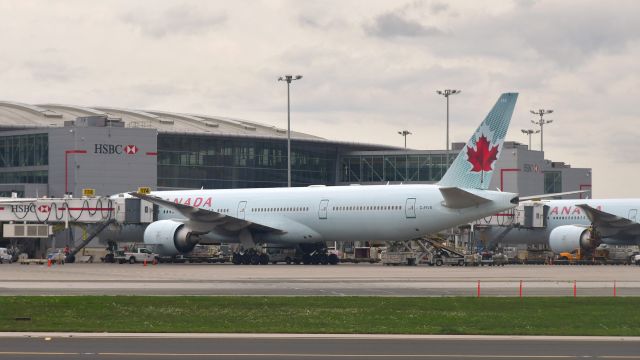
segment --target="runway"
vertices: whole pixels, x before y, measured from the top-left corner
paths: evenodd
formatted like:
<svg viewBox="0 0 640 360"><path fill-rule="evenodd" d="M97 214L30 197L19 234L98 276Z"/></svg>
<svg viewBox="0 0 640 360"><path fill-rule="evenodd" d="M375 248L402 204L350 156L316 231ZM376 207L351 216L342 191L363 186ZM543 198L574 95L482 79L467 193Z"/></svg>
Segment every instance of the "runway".
<svg viewBox="0 0 640 360"><path fill-rule="evenodd" d="M101 334L0 334L0 358L23 359L171 359L200 358L223 359L430 359L568 359L590 358L611 359L639 359L640 338L516 337L464 336L307 335L291 335L229 334L225 335L151 334L107 335Z"/></svg>
<svg viewBox="0 0 640 360"><path fill-rule="evenodd" d="M521 280L523 296L573 296L575 280L576 296L612 296L615 288L615 296L640 296L640 266L585 266L513 265L501 267L388 267L376 264L342 264L335 266L270 265L264 266L238 266L227 264L165 264L144 266L140 264L74 264L47 266L36 265L2 264L0 268L0 294L5 295L276 295L295 296L316 295L341 296L477 296L479 280L481 296L519 296Z"/></svg>

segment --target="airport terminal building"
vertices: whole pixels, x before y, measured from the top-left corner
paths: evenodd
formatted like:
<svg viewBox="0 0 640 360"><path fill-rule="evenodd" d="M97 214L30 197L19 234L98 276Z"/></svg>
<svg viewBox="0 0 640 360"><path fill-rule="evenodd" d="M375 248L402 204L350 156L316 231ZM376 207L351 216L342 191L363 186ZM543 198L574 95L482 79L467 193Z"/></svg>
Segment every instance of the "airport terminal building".
<svg viewBox="0 0 640 360"><path fill-rule="evenodd" d="M81 195L84 188L95 189L97 194L104 195L134 190L143 186L158 190L198 188L220 189L227 188L282 187L287 185L287 134L285 129L252 121L216 116L106 107L88 107L56 104L34 105L11 102L0 102L0 196L7 197L16 192L21 197ZM443 150L412 150L382 145L334 141L292 131L292 186L403 183L433 183L439 180L464 144L455 144L449 155ZM491 187L519 193L523 196L591 188L591 168L571 168L564 163L545 160L543 152L531 150L516 142L505 142L504 150L498 160Z"/></svg>

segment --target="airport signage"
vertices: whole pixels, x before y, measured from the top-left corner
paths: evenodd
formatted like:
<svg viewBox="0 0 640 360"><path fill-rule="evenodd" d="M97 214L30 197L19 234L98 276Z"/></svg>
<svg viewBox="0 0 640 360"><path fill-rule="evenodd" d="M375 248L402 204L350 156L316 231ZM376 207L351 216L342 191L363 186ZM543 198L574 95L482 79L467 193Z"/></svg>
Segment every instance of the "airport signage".
<svg viewBox="0 0 640 360"><path fill-rule="evenodd" d="M541 172L540 167L538 164L524 164L523 167L523 172L530 172L539 173Z"/></svg>
<svg viewBox="0 0 640 360"><path fill-rule="evenodd" d="M122 154L133 155L137 153L139 149L136 145L106 144L95 144L94 149L94 154L107 154L105 155Z"/></svg>
<svg viewBox="0 0 640 360"><path fill-rule="evenodd" d="M14 205L11 205L11 212L16 213L24 213L35 212L36 208L35 204L18 204Z"/></svg>
<svg viewBox="0 0 640 360"><path fill-rule="evenodd" d="M18 204L12 205L10 206L11 210L11 212L16 213L23 213L21 214L30 213L35 213L36 211L42 213L47 213L51 212L51 206L47 205L41 205L36 207L36 205L32 203L30 204Z"/></svg>

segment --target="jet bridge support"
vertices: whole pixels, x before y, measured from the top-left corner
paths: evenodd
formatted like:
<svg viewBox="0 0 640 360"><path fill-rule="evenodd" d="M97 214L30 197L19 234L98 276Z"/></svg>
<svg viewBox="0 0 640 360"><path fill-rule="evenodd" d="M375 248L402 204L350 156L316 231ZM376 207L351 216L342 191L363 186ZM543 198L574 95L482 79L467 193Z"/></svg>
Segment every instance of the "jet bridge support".
<svg viewBox="0 0 640 360"><path fill-rule="evenodd" d="M75 255L87 245L99 234L108 226L111 224L116 223L116 219L109 219L102 222L97 224L97 225L82 243L77 246L73 249L70 252L66 257L65 261L72 264L75 260Z"/></svg>

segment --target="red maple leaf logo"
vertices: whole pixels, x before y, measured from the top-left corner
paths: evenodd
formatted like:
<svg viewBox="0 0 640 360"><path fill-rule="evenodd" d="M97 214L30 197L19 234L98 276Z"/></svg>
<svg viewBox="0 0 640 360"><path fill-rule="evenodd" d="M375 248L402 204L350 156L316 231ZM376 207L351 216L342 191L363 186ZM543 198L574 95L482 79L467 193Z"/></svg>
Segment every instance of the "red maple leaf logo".
<svg viewBox="0 0 640 360"><path fill-rule="evenodd" d="M473 165L472 172L477 172L492 171L492 163L497 160L498 147L497 145L490 148L491 147L489 142L485 136L481 134L481 136L476 143L476 149L470 148L472 147L467 147L468 161Z"/></svg>

